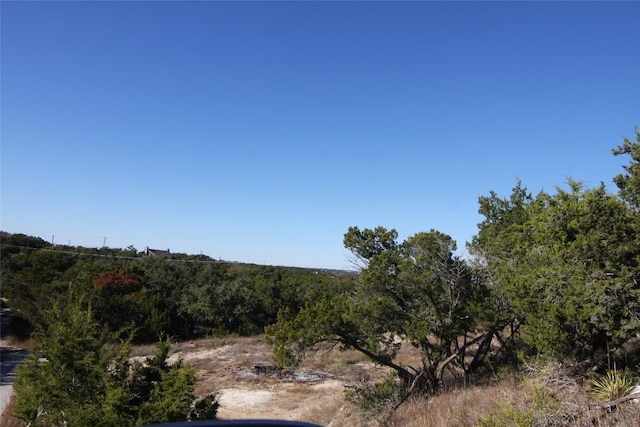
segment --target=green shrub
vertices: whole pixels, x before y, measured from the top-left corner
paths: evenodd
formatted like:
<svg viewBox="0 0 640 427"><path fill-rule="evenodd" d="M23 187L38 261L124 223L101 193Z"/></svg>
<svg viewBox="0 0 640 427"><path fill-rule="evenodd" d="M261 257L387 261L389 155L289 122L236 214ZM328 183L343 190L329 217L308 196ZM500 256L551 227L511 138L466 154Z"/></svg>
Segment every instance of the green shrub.
<svg viewBox="0 0 640 427"><path fill-rule="evenodd" d="M396 377L393 373L381 383L372 383L367 380L363 381L359 384L352 387L346 394L346 399L360 408L365 414L376 414L381 412L385 409L390 407L393 403L397 402L399 397L399 388Z"/></svg>
<svg viewBox="0 0 640 427"><path fill-rule="evenodd" d="M159 342L155 355L142 362L129 362L130 346L128 342L116 344L93 317L91 309L84 299L69 295L66 299L57 301L43 316L44 322L35 335L38 344L31 358L18 368L14 387L16 394L15 415L33 426L60 426L79 427L88 426L117 427L215 417L218 406L216 395L206 396L198 401L193 394L196 373L193 368L181 362L169 365L167 359L170 345L168 341Z"/></svg>
<svg viewBox="0 0 640 427"><path fill-rule="evenodd" d="M497 402L498 406L498 410L494 413L479 417L478 424L479 427L529 427L534 425L535 418L534 409L524 409L518 408L515 404L504 402Z"/></svg>
<svg viewBox="0 0 640 427"><path fill-rule="evenodd" d="M512 398L505 401L496 401L496 410L479 417L478 424L483 427L491 427L568 426L580 425L586 405L580 398L581 390L576 381L564 374L561 364L546 363L528 368L528 376L523 379L520 385L522 391Z"/></svg>

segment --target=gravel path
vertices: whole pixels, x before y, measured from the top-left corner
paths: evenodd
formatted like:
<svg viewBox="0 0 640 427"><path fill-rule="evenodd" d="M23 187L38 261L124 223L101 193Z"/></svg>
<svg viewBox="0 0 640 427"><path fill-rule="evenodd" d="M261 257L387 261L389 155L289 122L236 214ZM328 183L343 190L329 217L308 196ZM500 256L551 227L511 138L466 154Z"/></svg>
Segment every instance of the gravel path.
<svg viewBox="0 0 640 427"><path fill-rule="evenodd" d="M5 345L1 342L5 340L0 340L0 415L4 412L6 406L9 402L13 391L13 383L15 379L15 368L27 355L26 351Z"/></svg>
<svg viewBox="0 0 640 427"><path fill-rule="evenodd" d="M2 297L0 312L0 414L4 413L5 408L10 401L13 391L13 383L15 380L15 367L26 357L27 352L13 346L5 339L5 335L11 315L11 310L7 307L6 300Z"/></svg>

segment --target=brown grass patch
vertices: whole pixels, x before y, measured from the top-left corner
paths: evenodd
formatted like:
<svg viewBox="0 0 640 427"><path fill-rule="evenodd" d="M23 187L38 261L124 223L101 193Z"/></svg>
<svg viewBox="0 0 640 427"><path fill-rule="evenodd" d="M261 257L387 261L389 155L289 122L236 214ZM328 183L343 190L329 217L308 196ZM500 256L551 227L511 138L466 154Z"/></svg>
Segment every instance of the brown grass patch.
<svg viewBox="0 0 640 427"><path fill-rule="evenodd" d="M640 404L626 403L611 411L590 408L588 392L580 383L565 375L559 367L548 366L530 373L522 382L510 377L495 383L482 386L472 386L454 389L440 395L409 400L387 419L385 425L389 427L469 427L481 425L494 426L525 426L529 425L579 427L587 426L604 427L638 427L640 423ZM528 425L524 420L530 420Z"/></svg>
<svg viewBox="0 0 640 427"><path fill-rule="evenodd" d="M26 427L27 423L24 421L13 416L14 409L16 404L16 397L14 394L5 408L4 412L0 416L0 426L7 427Z"/></svg>
<svg viewBox="0 0 640 427"><path fill-rule="evenodd" d="M414 398L403 404L391 417L389 421L389 427L422 427L426 426L441 427L467 427L478 426L478 416L489 413L496 409L499 401L520 395L518 385L513 381L504 381L499 384L481 387L475 386L453 390L447 393L431 397Z"/></svg>

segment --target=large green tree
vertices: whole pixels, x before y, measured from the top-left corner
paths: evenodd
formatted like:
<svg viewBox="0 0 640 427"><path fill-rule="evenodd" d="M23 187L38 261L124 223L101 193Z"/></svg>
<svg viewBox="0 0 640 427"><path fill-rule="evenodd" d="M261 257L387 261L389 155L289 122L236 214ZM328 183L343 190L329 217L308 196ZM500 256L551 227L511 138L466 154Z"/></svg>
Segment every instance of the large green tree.
<svg viewBox="0 0 640 427"><path fill-rule="evenodd" d="M478 367L490 348L491 338L506 324L504 319L491 312L492 295L464 260L454 255L456 245L449 235L433 230L416 234L401 243L397 242L397 232L380 227L362 230L352 226L345 235L344 243L362 267L360 278L352 291L307 304L298 314L285 309L279 313L278 322L266 329L268 339L273 345L279 361L284 364L294 364L300 361L306 351L323 342L335 343L346 349L353 349L363 353L375 362L390 368L399 375L401 392L405 395L415 392L429 392L435 390L442 384L446 371L458 376L465 376ZM420 363L413 366L399 363L395 358L402 345L411 345L420 349L422 357Z"/></svg>
<svg viewBox="0 0 640 427"><path fill-rule="evenodd" d="M522 323L523 339L537 352L556 357L571 356L595 363L605 360L606 353L620 348L640 331L640 288L638 284L638 267L637 222L629 205L615 195L608 193L604 185L588 190L579 182L568 181L568 190L558 188L554 195L542 192L533 198L519 183L508 198L500 198L494 193L480 199L480 213L486 218L479 225L479 232L470 246L471 253L481 260L492 279L492 285L506 300L513 316Z"/></svg>

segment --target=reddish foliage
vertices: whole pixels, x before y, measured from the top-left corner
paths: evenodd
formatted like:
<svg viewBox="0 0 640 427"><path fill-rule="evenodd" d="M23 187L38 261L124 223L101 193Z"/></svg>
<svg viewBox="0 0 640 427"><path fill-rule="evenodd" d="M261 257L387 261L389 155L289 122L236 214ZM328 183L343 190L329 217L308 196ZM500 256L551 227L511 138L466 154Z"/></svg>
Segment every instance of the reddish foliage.
<svg viewBox="0 0 640 427"><path fill-rule="evenodd" d="M124 270L119 270L117 271L109 271L98 274L94 279L94 286L102 292L111 295L117 294L122 295L128 295L137 292L141 287L140 282L127 274Z"/></svg>

